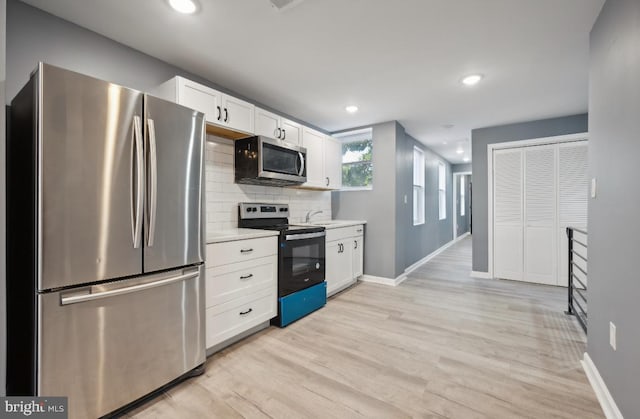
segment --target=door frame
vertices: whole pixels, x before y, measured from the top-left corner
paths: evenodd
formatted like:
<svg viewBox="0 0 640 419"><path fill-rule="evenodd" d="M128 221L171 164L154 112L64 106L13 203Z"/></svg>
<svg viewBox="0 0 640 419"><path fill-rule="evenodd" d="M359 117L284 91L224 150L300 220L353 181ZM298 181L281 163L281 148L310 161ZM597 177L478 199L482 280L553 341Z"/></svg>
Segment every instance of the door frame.
<svg viewBox="0 0 640 419"><path fill-rule="evenodd" d="M494 204L493 187L494 183L493 160L493 154L495 150L527 147L539 145L555 144L572 142L585 140L589 140L589 133L585 132L572 134L537 138L535 138L496 143L491 143L487 145L487 195L488 217L487 221L488 231L488 277L494 280L494 219L493 215Z"/></svg>
<svg viewBox="0 0 640 419"><path fill-rule="evenodd" d="M457 237L457 223L458 209L458 205L456 201L457 196L458 182L456 182L456 176L472 175L472 171L466 171L462 172L455 172L452 174L453 178L453 236L454 241ZM465 204L466 206L466 201Z"/></svg>

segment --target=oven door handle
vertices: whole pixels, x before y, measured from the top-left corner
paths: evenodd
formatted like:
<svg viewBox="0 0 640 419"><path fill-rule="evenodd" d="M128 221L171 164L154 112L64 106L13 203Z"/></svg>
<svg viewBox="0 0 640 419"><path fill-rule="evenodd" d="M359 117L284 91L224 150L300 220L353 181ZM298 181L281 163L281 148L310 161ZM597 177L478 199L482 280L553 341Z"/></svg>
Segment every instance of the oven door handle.
<svg viewBox="0 0 640 419"><path fill-rule="evenodd" d="M316 238L323 237L327 234L323 231L321 232L310 233L298 234L294 234L286 235L285 238L287 241L291 241Z"/></svg>

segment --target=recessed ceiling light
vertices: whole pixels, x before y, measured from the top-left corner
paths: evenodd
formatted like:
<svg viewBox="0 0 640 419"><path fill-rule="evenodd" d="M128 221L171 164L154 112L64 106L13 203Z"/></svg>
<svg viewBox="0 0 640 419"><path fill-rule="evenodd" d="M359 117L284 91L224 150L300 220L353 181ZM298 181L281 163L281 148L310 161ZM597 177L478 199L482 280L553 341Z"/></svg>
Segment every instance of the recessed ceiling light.
<svg viewBox="0 0 640 419"><path fill-rule="evenodd" d="M464 152L464 150L460 147L459 147L456 149L456 153L459 154L463 154Z"/></svg>
<svg viewBox="0 0 640 419"><path fill-rule="evenodd" d="M443 141L442 144L445 145L447 144L447 141Z"/></svg>
<svg viewBox="0 0 640 419"><path fill-rule="evenodd" d="M463 162L469 162L470 160L470 158L468 157L464 157L463 160Z"/></svg>
<svg viewBox="0 0 640 419"><path fill-rule="evenodd" d="M358 107L354 105L348 105L350 106L346 106L345 109L348 113L354 113L358 111Z"/></svg>
<svg viewBox="0 0 640 419"><path fill-rule="evenodd" d="M454 126L454 124L445 124L441 126L445 129L452 129Z"/></svg>
<svg viewBox="0 0 640 419"><path fill-rule="evenodd" d="M463 78L461 81L464 85L468 86L472 86L476 84L482 80L483 79L483 75L479 74L472 74L474 75L469 75Z"/></svg>
<svg viewBox="0 0 640 419"><path fill-rule="evenodd" d="M198 9L197 3L193 0L168 0L170 6L175 10L180 13L187 14L191 14L195 13Z"/></svg>

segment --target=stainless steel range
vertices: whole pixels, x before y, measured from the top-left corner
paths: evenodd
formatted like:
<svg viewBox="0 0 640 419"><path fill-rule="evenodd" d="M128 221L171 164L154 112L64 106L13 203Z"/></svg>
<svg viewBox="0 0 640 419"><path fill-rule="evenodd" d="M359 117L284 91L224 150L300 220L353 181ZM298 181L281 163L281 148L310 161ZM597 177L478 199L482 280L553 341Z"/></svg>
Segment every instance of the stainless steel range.
<svg viewBox="0 0 640 419"><path fill-rule="evenodd" d="M278 269L278 317L271 322L282 327L318 309L326 304L325 262L325 228L320 226L305 226L288 223L289 209L287 204L241 203L239 207L239 227L275 230L279 230Z"/></svg>

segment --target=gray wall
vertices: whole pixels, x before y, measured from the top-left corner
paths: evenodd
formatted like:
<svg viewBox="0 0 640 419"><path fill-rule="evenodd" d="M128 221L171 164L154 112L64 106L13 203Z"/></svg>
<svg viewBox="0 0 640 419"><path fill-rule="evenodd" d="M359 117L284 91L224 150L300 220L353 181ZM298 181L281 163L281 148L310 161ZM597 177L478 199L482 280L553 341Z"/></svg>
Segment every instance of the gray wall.
<svg viewBox="0 0 640 419"><path fill-rule="evenodd" d="M396 196L395 169L393 158L395 154L396 132L396 121L372 125L373 131L373 151L372 155L373 175L373 190L338 192L332 192L332 217L339 219L359 219L367 221L365 239L364 270L365 274L395 279L396 265L395 255L396 239L395 213L396 209L395 200L389 198Z"/></svg>
<svg viewBox="0 0 640 419"><path fill-rule="evenodd" d="M365 274L389 278L395 278L403 273L406 268L448 242L452 239L452 198L451 165L444 159L407 134L400 124L394 121L373 126L373 189L365 191L338 191L332 193L332 213L334 218L367 220L365 240ZM426 221L424 225L413 226L413 182L413 149L414 145L424 150L426 174L425 184L426 200ZM438 221L438 161L443 161L447 168L447 220Z"/></svg>
<svg viewBox="0 0 640 419"><path fill-rule="evenodd" d="M453 204L456 205L457 226L456 237L457 237L470 231L471 208L470 189L470 184L471 176L468 175L453 176L453 182L457 182L456 187L456 196ZM460 201L463 189L460 186L460 178L463 178L463 186L465 193L465 215L461 216L460 205Z"/></svg>
<svg viewBox="0 0 640 419"><path fill-rule="evenodd" d="M397 201L397 205L403 205L404 195L408 195L405 214L403 218L397 220L399 236L397 240L405 248L399 247L403 251L398 254L400 265L396 275L403 273L404 269L428 255L453 239L453 190L451 166L449 162L406 133L402 130L404 141L400 141L397 150L398 156L404 155L401 161L403 165L398 165L397 171L399 175L398 180L404 183L397 186L403 190L399 197L403 199ZM423 150L425 158L425 211L425 224L413 226L413 150L414 146ZM447 209L447 218L439 221L438 185L438 162L444 162L446 167Z"/></svg>
<svg viewBox="0 0 640 419"><path fill-rule="evenodd" d="M452 165L452 169L453 173L468 172L472 172L472 163L466 163L462 164L456 164Z"/></svg>
<svg viewBox="0 0 640 419"><path fill-rule="evenodd" d="M45 62L139 90L148 91L177 74L245 100L255 103L261 107L281 114L299 122L325 132L324 130L241 95L215 83L124 45L16 0L7 0L7 56L6 103L8 104L26 82L39 61Z"/></svg>
<svg viewBox="0 0 640 419"><path fill-rule="evenodd" d="M640 418L640 332L637 309L640 297L639 267L637 258L640 251L638 213L640 206L640 188L632 168L637 167L640 154L640 42L640 0L607 0L591 32L589 119L590 134L589 147L589 172L597 179L598 195L589 201L588 233L589 257L588 267L589 279L589 299L588 352L625 418ZM609 321L617 326L617 352L609 346Z"/></svg>
<svg viewBox="0 0 640 419"><path fill-rule="evenodd" d="M587 114L575 115L499 126L476 129L472 130L472 178L473 194L472 198L473 214L473 271L488 272L488 203L487 144L497 143L580 133L588 131Z"/></svg>
<svg viewBox="0 0 640 419"><path fill-rule="evenodd" d="M5 108L3 105L0 114L0 397L5 396L6 346L6 301L5 297L6 265L6 251L5 192L5 115ZM5 103L5 69L6 11L6 0L0 0L0 103Z"/></svg>

